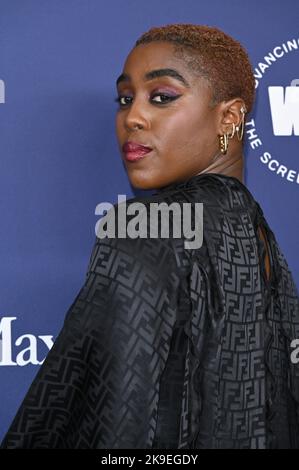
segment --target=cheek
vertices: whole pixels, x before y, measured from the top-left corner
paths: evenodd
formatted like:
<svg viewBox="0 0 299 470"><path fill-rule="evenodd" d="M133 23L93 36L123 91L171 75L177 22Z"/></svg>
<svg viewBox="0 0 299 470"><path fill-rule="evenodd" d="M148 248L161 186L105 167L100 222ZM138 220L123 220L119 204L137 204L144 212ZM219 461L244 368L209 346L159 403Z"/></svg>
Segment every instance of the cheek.
<svg viewBox="0 0 299 470"><path fill-rule="evenodd" d="M162 123L160 137L161 145L162 149L167 151L168 154L176 154L183 151L186 158L188 153L193 154L199 153L203 150L210 139L211 130L211 126L205 114L200 112L194 113L194 105L188 114L185 110L181 112L178 111L171 116L168 116Z"/></svg>
<svg viewBox="0 0 299 470"><path fill-rule="evenodd" d="M115 128L118 139L119 138L121 134L122 128L122 121L119 113L116 113L115 120Z"/></svg>

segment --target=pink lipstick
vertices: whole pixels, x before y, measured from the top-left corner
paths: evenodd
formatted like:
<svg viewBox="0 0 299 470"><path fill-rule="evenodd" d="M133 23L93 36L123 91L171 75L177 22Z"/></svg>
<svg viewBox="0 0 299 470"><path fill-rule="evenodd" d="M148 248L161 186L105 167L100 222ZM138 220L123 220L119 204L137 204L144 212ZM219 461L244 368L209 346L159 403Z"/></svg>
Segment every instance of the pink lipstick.
<svg viewBox="0 0 299 470"><path fill-rule="evenodd" d="M128 141L123 145L122 149L124 153L125 158L127 161L134 162L139 160L143 158L152 151L152 148L141 144L136 142Z"/></svg>

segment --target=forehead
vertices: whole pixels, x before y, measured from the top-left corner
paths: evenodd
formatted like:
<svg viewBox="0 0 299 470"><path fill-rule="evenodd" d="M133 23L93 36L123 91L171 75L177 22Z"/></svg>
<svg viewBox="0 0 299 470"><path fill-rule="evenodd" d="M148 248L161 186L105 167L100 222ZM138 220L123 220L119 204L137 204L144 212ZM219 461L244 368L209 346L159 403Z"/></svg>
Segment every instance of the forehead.
<svg viewBox="0 0 299 470"><path fill-rule="evenodd" d="M133 81L134 80L142 79L146 73L153 70L166 69L173 69L179 73L186 81L188 85L194 85L197 79L188 68L184 60L176 56L174 44L163 41L155 41L147 44L141 44L132 49L125 61L123 69L123 73L130 75Z"/></svg>
<svg viewBox="0 0 299 470"><path fill-rule="evenodd" d="M130 53L129 53L125 62L125 66L129 66L137 59L143 58L143 60L148 61L152 61L158 63L162 60L162 64L166 61L170 63L177 63L178 61L175 56L175 49L174 44L164 41L154 41L146 44L141 44L133 48Z"/></svg>

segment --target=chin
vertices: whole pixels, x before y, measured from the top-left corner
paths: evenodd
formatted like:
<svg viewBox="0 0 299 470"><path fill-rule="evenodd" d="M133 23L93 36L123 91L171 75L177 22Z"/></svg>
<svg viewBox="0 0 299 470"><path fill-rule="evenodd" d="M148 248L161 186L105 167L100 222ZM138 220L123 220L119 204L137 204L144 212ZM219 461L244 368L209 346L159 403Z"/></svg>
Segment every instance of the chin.
<svg viewBox="0 0 299 470"><path fill-rule="evenodd" d="M156 185L153 184L149 181L142 179L144 180L139 179L129 178L131 184L135 189L146 190L156 189Z"/></svg>
<svg viewBox="0 0 299 470"><path fill-rule="evenodd" d="M145 175L138 174L135 172L128 172L127 174L131 185L135 188L137 189L144 190L156 189L159 185L155 184L157 182L156 179Z"/></svg>

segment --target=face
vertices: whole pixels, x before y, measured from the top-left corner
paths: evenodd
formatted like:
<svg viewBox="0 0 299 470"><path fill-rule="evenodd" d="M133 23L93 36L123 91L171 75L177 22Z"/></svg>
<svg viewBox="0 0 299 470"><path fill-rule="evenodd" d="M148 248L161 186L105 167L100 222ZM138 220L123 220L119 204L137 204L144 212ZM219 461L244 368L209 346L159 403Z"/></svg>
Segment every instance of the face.
<svg viewBox="0 0 299 470"><path fill-rule="evenodd" d="M175 182L179 182L187 179L202 171L209 166L219 147L217 132L217 107L211 108L210 104L212 93L205 80L197 77L186 66L183 60L175 56L173 44L161 41L137 46L129 53L123 68L124 75L117 85L117 93L119 100L119 106L116 117L116 132L120 151L125 164L130 182L134 187L142 189L150 189L162 187ZM153 149L139 160L128 161L122 148L127 141L134 142ZM148 73L162 69L173 69L183 78L156 73L145 77Z"/></svg>

